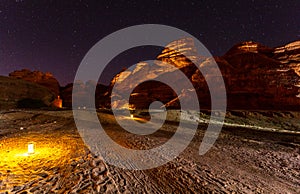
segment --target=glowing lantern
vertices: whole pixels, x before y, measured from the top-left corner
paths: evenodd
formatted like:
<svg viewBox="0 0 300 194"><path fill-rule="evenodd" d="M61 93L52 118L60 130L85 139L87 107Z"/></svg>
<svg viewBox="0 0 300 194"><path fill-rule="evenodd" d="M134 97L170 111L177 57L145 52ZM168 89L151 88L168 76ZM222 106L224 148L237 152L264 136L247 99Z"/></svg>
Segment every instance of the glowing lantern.
<svg viewBox="0 0 300 194"><path fill-rule="evenodd" d="M28 152L29 156L30 154L34 154L34 144L32 143L28 143Z"/></svg>
<svg viewBox="0 0 300 194"><path fill-rule="evenodd" d="M53 106L57 108L62 108L62 99L60 99L60 96L57 96L57 97L52 103Z"/></svg>

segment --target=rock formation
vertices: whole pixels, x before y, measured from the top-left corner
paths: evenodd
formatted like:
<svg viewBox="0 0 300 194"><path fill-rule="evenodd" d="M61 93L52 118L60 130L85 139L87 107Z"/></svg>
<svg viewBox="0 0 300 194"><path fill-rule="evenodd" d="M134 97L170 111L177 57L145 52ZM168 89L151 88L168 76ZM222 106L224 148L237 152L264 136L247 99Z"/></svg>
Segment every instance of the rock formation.
<svg viewBox="0 0 300 194"><path fill-rule="evenodd" d="M31 71L27 69L21 69L23 70L18 70L13 72L8 75L11 77L12 77L24 80L31 82L36 83L43 86L47 88L51 91L54 92L55 95L59 95L59 91L60 87L59 83L55 77L50 73L48 72L44 73L39 71Z"/></svg>
<svg viewBox="0 0 300 194"><path fill-rule="evenodd" d="M300 41L296 41L280 47L274 48L270 48L258 43L250 41L240 43L232 47L224 56L216 57L212 57L202 56L198 54L192 38L184 38L179 40L172 42L157 56L157 60L152 64L141 62L135 65L133 68L125 69L114 77L108 87L92 81L85 83L78 81L61 88L57 80L49 73L44 73L37 71L32 71L24 69L20 71L15 71L9 74L10 77L24 80L41 85L53 92L54 97L59 95L63 101L63 106L68 107L72 107L72 91L79 104L76 106L90 108L96 107L123 108L130 108L141 109L148 108L151 103L155 101L160 101L168 108L180 108L180 99L184 99L187 101L192 101L192 94L196 93L201 108L205 109L209 109L211 100L210 92L206 82L207 79L216 80L221 78L216 76L217 68L213 65L216 61L222 74L226 88L228 109L280 109L285 110L290 109L299 110L300 106ZM207 74L203 76L198 68L207 70ZM92 93L93 87L96 87L96 93ZM49 95L45 103L47 104L50 97ZM129 101L123 99L129 99L125 96L130 96ZM95 100L96 105L90 104Z"/></svg>
<svg viewBox="0 0 300 194"><path fill-rule="evenodd" d="M299 77L294 70L280 61L274 53L276 49L267 48L258 43L250 42L245 42L235 46L226 53L222 58L230 64L232 69L227 73L220 62L219 66L223 74L227 89L228 99L228 107L236 109L240 108L253 109L288 109L293 108L296 104L299 108L300 103L300 99L296 97L300 92L296 83L300 80Z"/></svg>
<svg viewBox="0 0 300 194"><path fill-rule="evenodd" d="M300 60L300 41L296 41L281 47L275 48L274 53L274 58L278 60L282 63L282 69L285 70L293 69L300 77L300 64L299 66Z"/></svg>
<svg viewBox="0 0 300 194"><path fill-rule="evenodd" d="M109 106L106 104L110 102L109 101L108 97L103 96L107 91L107 86L101 85L103 84L98 84L92 81L88 81L87 83L83 83L82 81L77 81L73 84L69 84L64 87L61 88L61 97L63 101L63 106L66 107L72 107L72 93L74 89L74 98L75 96L77 102L81 102L75 106L80 108L85 107L91 108L95 107L91 102L95 101L96 107L102 107L106 105ZM92 93L92 88L96 86L96 90L95 93Z"/></svg>
<svg viewBox="0 0 300 194"><path fill-rule="evenodd" d="M46 88L37 84L22 80L9 77L0 76L0 109L21 108L39 108L45 106L51 106L51 103L56 96Z"/></svg>
<svg viewBox="0 0 300 194"><path fill-rule="evenodd" d="M275 48L270 48L252 41L240 43L231 48L224 56L212 58L201 56L196 51L193 40L189 38L186 38L170 43L157 58L157 61L153 64L142 62L136 65L134 69L128 69L120 73L113 79L109 88L109 95L113 90L112 97L112 108L148 108L150 103L157 100L163 102L166 107L175 108L179 108L178 98L189 98L191 91L196 91L202 108L209 108L210 104L210 94L205 80L210 78L215 79L214 70L212 64L215 59L223 76L227 92L228 108L231 109L295 109L299 110L300 106L300 40L281 47ZM166 77L170 78L173 84L182 84L183 81L176 72L177 69L184 73L192 84L193 88L187 85L180 91L174 91L169 87L164 84L146 80ZM210 73L204 77L200 72L197 66L201 68L208 68ZM129 103L123 99L130 92L130 98ZM173 67L165 64L164 62L171 64ZM188 59L193 59L194 63Z"/></svg>

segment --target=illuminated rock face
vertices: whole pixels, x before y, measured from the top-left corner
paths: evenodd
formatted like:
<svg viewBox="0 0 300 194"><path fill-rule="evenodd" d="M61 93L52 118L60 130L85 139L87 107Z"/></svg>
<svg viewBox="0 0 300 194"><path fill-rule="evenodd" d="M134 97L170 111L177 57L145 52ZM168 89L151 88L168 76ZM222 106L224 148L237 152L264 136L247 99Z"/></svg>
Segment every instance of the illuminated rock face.
<svg viewBox="0 0 300 194"><path fill-rule="evenodd" d="M189 60L196 60L200 57L198 56L197 55L197 51L195 47L194 42L192 38L185 38L169 43L166 47L162 52L156 59L173 65L178 68L190 67L191 65L191 61Z"/></svg>
<svg viewBox="0 0 300 194"><path fill-rule="evenodd" d="M272 56L274 49L272 48L267 47L259 43L251 41L245 41L247 42L242 42L233 46L225 55L225 56L229 56L234 55L246 53L257 53L262 54L268 56Z"/></svg>
<svg viewBox="0 0 300 194"><path fill-rule="evenodd" d="M177 71L179 69L187 75L189 79L190 79L196 69L190 60L184 56L188 56L191 60L197 58L192 39L188 38L170 43L157 58L157 60L154 64L150 64L143 62L137 64L134 69L127 69L115 76L110 85L108 95L110 95L114 86L114 92L111 96L113 104L113 108L124 108L129 107L128 102L124 101L125 94L132 90L133 90L130 99L130 104L133 104L135 108L148 108L150 103L157 100L166 103L178 96L174 92L170 87L165 84L160 83L156 81L149 81L147 80L169 77L173 85L178 85L183 83L181 78Z"/></svg>
<svg viewBox="0 0 300 194"><path fill-rule="evenodd" d="M59 83L55 77L50 73L48 72L44 73L39 71L32 71L25 69L21 70L15 71L9 74L10 77L12 77L24 80L31 82L36 83L43 86L47 88L51 91L54 92L55 95L59 95L59 91L60 87Z"/></svg>
<svg viewBox="0 0 300 194"><path fill-rule="evenodd" d="M223 56L214 58L218 65L222 73L226 87L228 104L229 109L300 109L300 92L299 88L300 84L300 41L296 41L285 46L276 48L269 48L258 43L252 42L243 42L234 46ZM164 102L167 107L179 108L178 98L189 98L189 93L195 89L199 98L200 107L205 108L210 108L210 94L205 79L214 76L214 70L212 64L213 59L197 55L197 53L192 39L187 38L170 43L156 59L162 62L157 62L153 65L142 63L138 64L134 70L126 70L118 74L111 83L108 94L110 94L112 87L116 86L118 92L112 96L116 108L125 106L125 101L122 101L122 94L130 90L135 89L131 96L130 103L137 108L147 108L152 101L157 100ZM193 85L194 88L186 88L177 96L173 91L168 89L161 84L154 83L148 84L145 83L136 88L132 83L141 83L145 80L162 76L171 75L174 83L178 83L182 82L174 72L176 68L180 69L186 75ZM204 78L196 66L209 69L211 73ZM167 67L163 62L171 63L175 68ZM194 65L186 56L196 61ZM119 85L115 85L116 82L123 83Z"/></svg>
<svg viewBox="0 0 300 194"><path fill-rule="evenodd" d="M296 41L281 47L275 48L274 53L274 57L282 63L282 69L287 69L285 70L292 69L300 76L300 41Z"/></svg>
<svg viewBox="0 0 300 194"><path fill-rule="evenodd" d="M251 46L248 51L246 47L250 43L243 43L232 48L222 57L223 61L217 61L223 74L227 89L228 97L228 107L234 109L242 108L245 109L296 109L300 107L300 98L295 97L300 93L297 83L300 79L294 69L287 65L283 64L276 54L276 49L271 49L256 43L251 42ZM226 62L230 64L231 70L229 71L225 64ZM256 45L256 48L252 45Z"/></svg>

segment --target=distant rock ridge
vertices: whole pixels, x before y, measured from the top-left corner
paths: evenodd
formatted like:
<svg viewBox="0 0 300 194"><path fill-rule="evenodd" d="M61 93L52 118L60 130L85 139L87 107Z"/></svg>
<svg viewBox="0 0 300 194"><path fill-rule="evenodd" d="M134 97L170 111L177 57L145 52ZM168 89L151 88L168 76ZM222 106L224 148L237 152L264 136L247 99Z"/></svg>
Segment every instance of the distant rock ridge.
<svg viewBox="0 0 300 194"><path fill-rule="evenodd" d="M59 95L60 90L60 86L58 81L57 80L52 74L48 72L44 73L40 71L31 71L27 69L23 69L21 70L17 70L13 72L10 73L9 76L31 82L36 83L43 86L47 88L51 91L56 95Z"/></svg>
<svg viewBox="0 0 300 194"><path fill-rule="evenodd" d="M108 89L106 85L99 84L93 81L89 81L85 83L81 81L76 81L75 83L71 84L69 84L61 88L61 92L60 92L64 107L72 107L72 96L74 93L74 98L76 98L76 102L79 102L80 104L73 104L78 108L93 108L95 105L90 103L95 100L96 105L98 107L103 107L108 106L109 101L108 96L104 96ZM96 89L95 93L92 92L94 87ZM91 102L89 103L82 104L82 102Z"/></svg>

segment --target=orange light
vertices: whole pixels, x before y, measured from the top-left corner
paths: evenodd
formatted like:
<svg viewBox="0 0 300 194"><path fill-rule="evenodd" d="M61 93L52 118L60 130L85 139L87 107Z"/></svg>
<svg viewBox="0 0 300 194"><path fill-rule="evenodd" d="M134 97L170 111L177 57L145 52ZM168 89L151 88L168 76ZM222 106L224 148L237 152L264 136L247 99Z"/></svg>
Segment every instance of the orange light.
<svg viewBox="0 0 300 194"><path fill-rule="evenodd" d="M131 119L135 118L134 117L133 114L130 115Z"/></svg>
<svg viewBox="0 0 300 194"><path fill-rule="evenodd" d="M62 108L62 99L60 99L60 96L57 96L57 97L52 103L53 106L57 108Z"/></svg>

